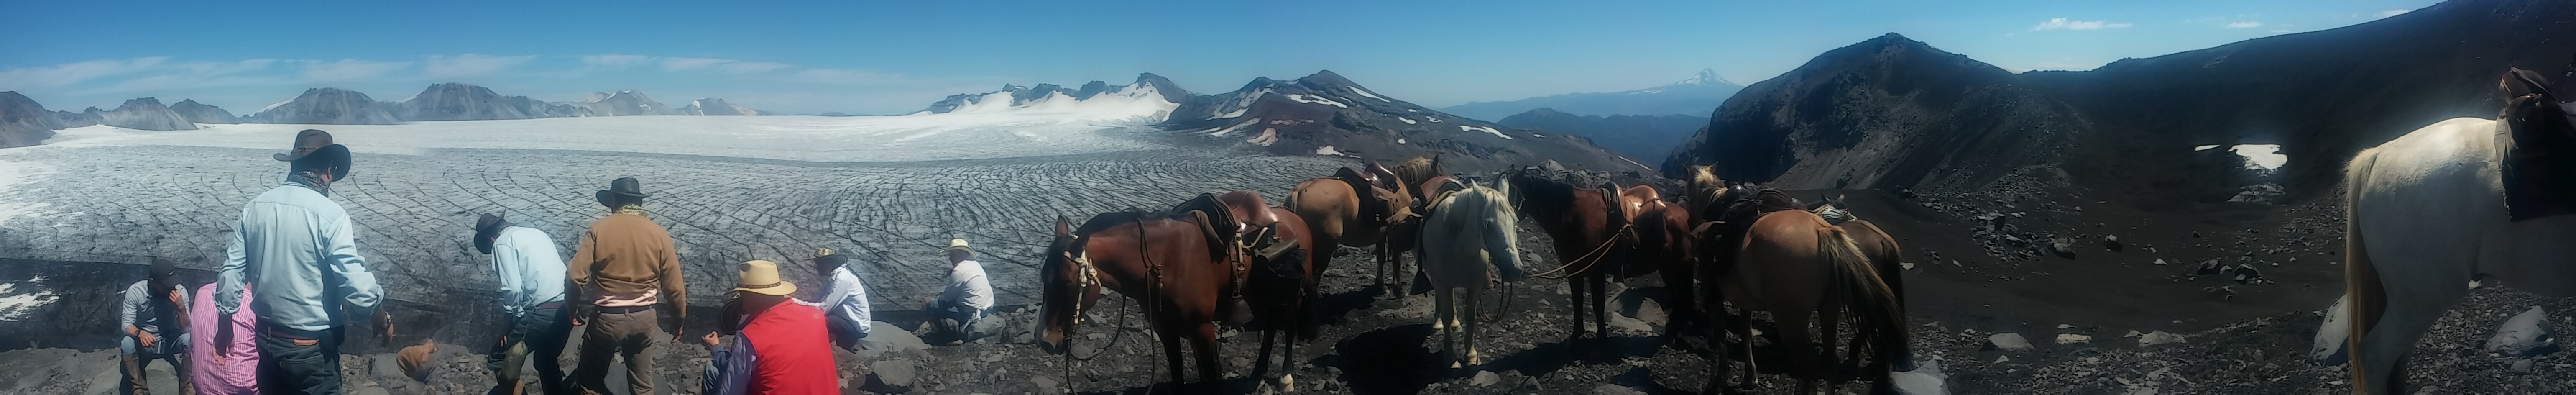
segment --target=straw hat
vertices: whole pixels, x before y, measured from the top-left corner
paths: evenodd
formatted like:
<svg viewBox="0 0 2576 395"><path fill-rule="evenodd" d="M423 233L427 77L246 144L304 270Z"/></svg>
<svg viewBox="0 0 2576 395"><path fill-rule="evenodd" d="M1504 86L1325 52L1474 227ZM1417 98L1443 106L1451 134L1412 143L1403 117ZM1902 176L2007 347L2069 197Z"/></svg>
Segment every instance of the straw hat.
<svg viewBox="0 0 2576 395"><path fill-rule="evenodd" d="M947 251L965 251L972 252L966 239L959 238L955 238L951 240L946 248Z"/></svg>
<svg viewBox="0 0 2576 395"><path fill-rule="evenodd" d="M795 284L782 280L775 263L764 260L753 260L742 263L739 268L737 287L732 290L775 296L785 296L794 293L797 289Z"/></svg>

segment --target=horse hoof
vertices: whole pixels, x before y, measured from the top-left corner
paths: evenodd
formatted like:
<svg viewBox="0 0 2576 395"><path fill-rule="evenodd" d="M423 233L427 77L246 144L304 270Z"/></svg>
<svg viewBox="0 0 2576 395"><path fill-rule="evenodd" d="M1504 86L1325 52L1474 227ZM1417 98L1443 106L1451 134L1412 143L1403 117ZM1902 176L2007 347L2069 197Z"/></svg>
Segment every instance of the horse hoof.
<svg viewBox="0 0 2576 395"><path fill-rule="evenodd" d="M1458 369L1464 367L1461 363L1457 361L1453 361L1449 368L1454 369Z"/></svg>
<svg viewBox="0 0 2576 395"><path fill-rule="evenodd" d="M1286 392L1296 392L1295 380L1293 378L1293 374L1284 374L1279 381L1285 393Z"/></svg>

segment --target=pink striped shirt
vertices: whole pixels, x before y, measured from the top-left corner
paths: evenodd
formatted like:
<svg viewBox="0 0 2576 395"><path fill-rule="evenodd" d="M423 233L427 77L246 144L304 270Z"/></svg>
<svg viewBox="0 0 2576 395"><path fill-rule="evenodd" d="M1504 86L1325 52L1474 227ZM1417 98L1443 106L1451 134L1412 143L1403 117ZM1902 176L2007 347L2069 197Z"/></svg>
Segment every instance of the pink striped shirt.
<svg viewBox="0 0 2576 395"><path fill-rule="evenodd" d="M256 317L251 309L242 309L221 322L216 319L220 313L213 306L215 284L208 284L195 290L193 305L189 310L189 339L189 376L200 395L257 395L256 372L259 356L254 337L253 327ZM218 325L232 325L232 340L223 346L229 358L221 364L216 364L213 355ZM240 300L251 300L251 291L245 286Z"/></svg>

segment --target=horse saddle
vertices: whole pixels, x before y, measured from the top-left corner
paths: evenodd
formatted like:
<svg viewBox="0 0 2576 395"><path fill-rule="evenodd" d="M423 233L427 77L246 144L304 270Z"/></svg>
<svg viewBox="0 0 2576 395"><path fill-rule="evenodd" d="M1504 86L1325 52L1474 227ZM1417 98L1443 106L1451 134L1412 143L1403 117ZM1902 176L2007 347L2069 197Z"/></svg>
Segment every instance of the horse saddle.
<svg viewBox="0 0 2576 395"><path fill-rule="evenodd" d="M2548 114L2535 114L2524 119L2500 119L2496 143L2505 149L2500 169L2509 219L2514 222L2549 216L2576 214L2576 124L2576 120Z"/></svg>
<svg viewBox="0 0 2576 395"><path fill-rule="evenodd" d="M1384 210L1385 203L1380 201L1374 190L1393 190L1382 185L1383 179L1374 172L1345 166L1336 170L1332 177L1347 182L1361 204L1362 215L1369 217L1367 221L1372 226L1384 226L1395 219L1387 218L1390 214Z"/></svg>
<svg viewBox="0 0 2576 395"><path fill-rule="evenodd" d="M1856 218L1847 211L1839 208L1829 203L1810 208L1809 211L1817 215L1830 224L1839 226L1843 223Z"/></svg>
<svg viewBox="0 0 2576 395"><path fill-rule="evenodd" d="M1718 241L1707 246L1716 250L1709 255L1723 267L1731 263L1734 246L1740 243L1741 238L1760 217L1774 212L1804 209L1804 204L1777 189L1736 186L1729 189L1728 196L1743 196L1730 204L1712 222L1702 225L1701 231L1714 234L1703 233L1703 237L1715 237Z"/></svg>
<svg viewBox="0 0 2576 395"><path fill-rule="evenodd" d="M1642 211L1647 203L1661 200L1659 192L1649 185L1640 184L1630 186L1620 191L1618 195L1620 199L1619 206L1622 211L1622 215L1634 222Z"/></svg>
<svg viewBox="0 0 2576 395"><path fill-rule="evenodd" d="M1229 208L1225 202L1219 200L1217 194L1203 193L1198 196L1180 203L1164 213L1161 217L1193 221L1198 225L1208 243L1211 257L1221 260L1225 259L1242 242L1239 238L1244 231L1244 225L1235 218L1235 211Z"/></svg>

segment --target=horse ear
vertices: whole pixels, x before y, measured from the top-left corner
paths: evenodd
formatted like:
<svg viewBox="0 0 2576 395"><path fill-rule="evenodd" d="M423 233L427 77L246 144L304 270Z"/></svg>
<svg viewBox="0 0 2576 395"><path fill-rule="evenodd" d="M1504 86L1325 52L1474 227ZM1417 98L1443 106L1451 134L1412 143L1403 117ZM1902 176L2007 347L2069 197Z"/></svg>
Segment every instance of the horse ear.
<svg viewBox="0 0 2576 395"><path fill-rule="evenodd" d="M2545 95L2550 95L2547 78L2539 73L2517 68L2509 68L2500 79L2499 87L2503 95L2508 98L2537 93Z"/></svg>
<svg viewBox="0 0 2576 395"><path fill-rule="evenodd" d="M1056 220L1054 230L1056 236L1064 236L1070 233L1068 219L1065 217L1060 215Z"/></svg>

